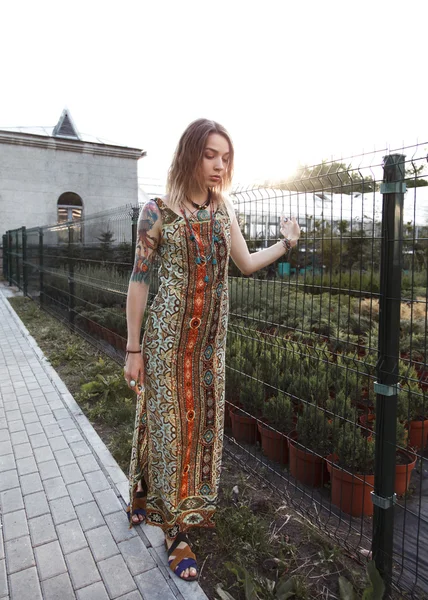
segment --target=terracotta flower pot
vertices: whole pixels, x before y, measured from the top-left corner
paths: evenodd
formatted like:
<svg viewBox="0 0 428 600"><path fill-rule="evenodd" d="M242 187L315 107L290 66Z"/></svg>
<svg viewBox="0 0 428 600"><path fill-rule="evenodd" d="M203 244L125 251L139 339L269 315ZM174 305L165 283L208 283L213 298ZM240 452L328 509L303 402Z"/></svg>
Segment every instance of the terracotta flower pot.
<svg viewBox="0 0 428 600"><path fill-rule="evenodd" d="M370 495L374 485L374 474L365 475L349 473L336 466L335 462L338 458L331 454L327 459L327 464L331 477L331 502L343 512L357 517L362 516L371 516L373 513L373 504Z"/></svg>
<svg viewBox="0 0 428 600"><path fill-rule="evenodd" d="M255 444L257 439L257 423L256 418L242 413L237 410L231 411L232 430L233 436L237 441Z"/></svg>
<svg viewBox="0 0 428 600"><path fill-rule="evenodd" d="M410 421L409 426L409 447L416 448L422 452L426 446L428 439L428 420L416 420L414 421Z"/></svg>
<svg viewBox="0 0 428 600"><path fill-rule="evenodd" d="M306 449L298 445L297 440L293 440L291 436L289 439L289 466L291 475L305 485L313 487L321 487L325 482L325 471L323 458L313 453L310 449Z"/></svg>
<svg viewBox="0 0 428 600"><path fill-rule="evenodd" d="M258 428L261 438L261 443L263 452L269 459L287 465L289 456L288 445L288 440L285 434L275 431L260 421L258 424Z"/></svg>
<svg viewBox="0 0 428 600"><path fill-rule="evenodd" d="M412 472L416 464L417 456L412 452L407 451L398 449L396 454L402 456L409 461L405 464L396 464L395 477L395 493L398 495L402 495L406 493L408 489L410 482Z"/></svg>

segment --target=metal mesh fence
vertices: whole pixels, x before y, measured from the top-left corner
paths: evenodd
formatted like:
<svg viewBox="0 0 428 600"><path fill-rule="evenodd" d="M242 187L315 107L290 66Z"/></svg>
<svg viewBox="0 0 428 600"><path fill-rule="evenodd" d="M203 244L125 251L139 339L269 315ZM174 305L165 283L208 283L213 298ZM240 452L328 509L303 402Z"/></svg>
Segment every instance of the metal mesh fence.
<svg viewBox="0 0 428 600"><path fill-rule="evenodd" d="M232 262L229 271L230 310L226 362L226 449L331 537L363 561L372 553L386 578L418 599L428 592L428 556L426 552L428 503L425 481L428 433L428 409L425 402L428 379L426 360L427 326L428 194L426 148L422 144L395 153L391 172L385 168L386 150L303 168L296 176L275 187L235 188L233 198L239 225L250 250L255 253L279 240L279 215L296 215L302 229L299 245L287 257L249 277L243 277ZM134 251L138 207L127 206L73 223L6 233L6 259L9 281L25 286L30 296L117 360L122 360L126 341L125 300ZM150 297L156 293L158 283L154 277Z"/></svg>

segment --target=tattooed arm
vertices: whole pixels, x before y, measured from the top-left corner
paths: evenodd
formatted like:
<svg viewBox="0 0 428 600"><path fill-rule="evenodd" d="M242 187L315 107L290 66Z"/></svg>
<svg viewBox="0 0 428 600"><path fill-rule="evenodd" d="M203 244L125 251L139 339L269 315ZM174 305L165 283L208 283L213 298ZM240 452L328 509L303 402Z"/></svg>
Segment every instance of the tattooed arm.
<svg viewBox="0 0 428 600"><path fill-rule="evenodd" d="M161 215L157 204L153 201L148 201L141 210L137 226L138 230L134 265L129 284L128 289L126 313L127 317L128 338L127 349L132 350L137 350L139 346L142 321L147 302L150 278L161 234ZM140 355L134 354L129 356L137 357ZM132 376L134 379L135 372Z"/></svg>

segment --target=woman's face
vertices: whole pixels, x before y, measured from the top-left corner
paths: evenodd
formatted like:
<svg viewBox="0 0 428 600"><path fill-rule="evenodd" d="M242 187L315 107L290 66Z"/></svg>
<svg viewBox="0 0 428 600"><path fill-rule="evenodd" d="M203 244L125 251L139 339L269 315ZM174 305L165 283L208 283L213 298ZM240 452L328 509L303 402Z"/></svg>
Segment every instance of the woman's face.
<svg viewBox="0 0 428 600"><path fill-rule="evenodd" d="M202 177L204 182L207 187L215 187L220 185L228 166L229 160L230 150L228 141L223 136L216 133L208 135L201 167L202 171Z"/></svg>

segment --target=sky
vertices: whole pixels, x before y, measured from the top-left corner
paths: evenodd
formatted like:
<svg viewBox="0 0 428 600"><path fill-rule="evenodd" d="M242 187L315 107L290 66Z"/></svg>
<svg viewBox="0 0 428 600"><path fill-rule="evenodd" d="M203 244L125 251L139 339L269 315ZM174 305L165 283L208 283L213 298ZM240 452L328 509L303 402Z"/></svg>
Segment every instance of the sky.
<svg viewBox="0 0 428 600"><path fill-rule="evenodd" d="M339 158L388 147L393 148L428 141L426 62L426 24L428 20L427 0L369 0L349 1L320 0L140 0L30 1L0 2L0 52L1 60L0 127L55 125L64 107L68 108L79 131L116 143L145 149L148 155L139 162L139 177L164 180L176 145L183 130L193 120L202 116L219 121L228 129L234 142L236 156L235 181L242 184L288 177L299 163L314 164L323 159Z"/></svg>

